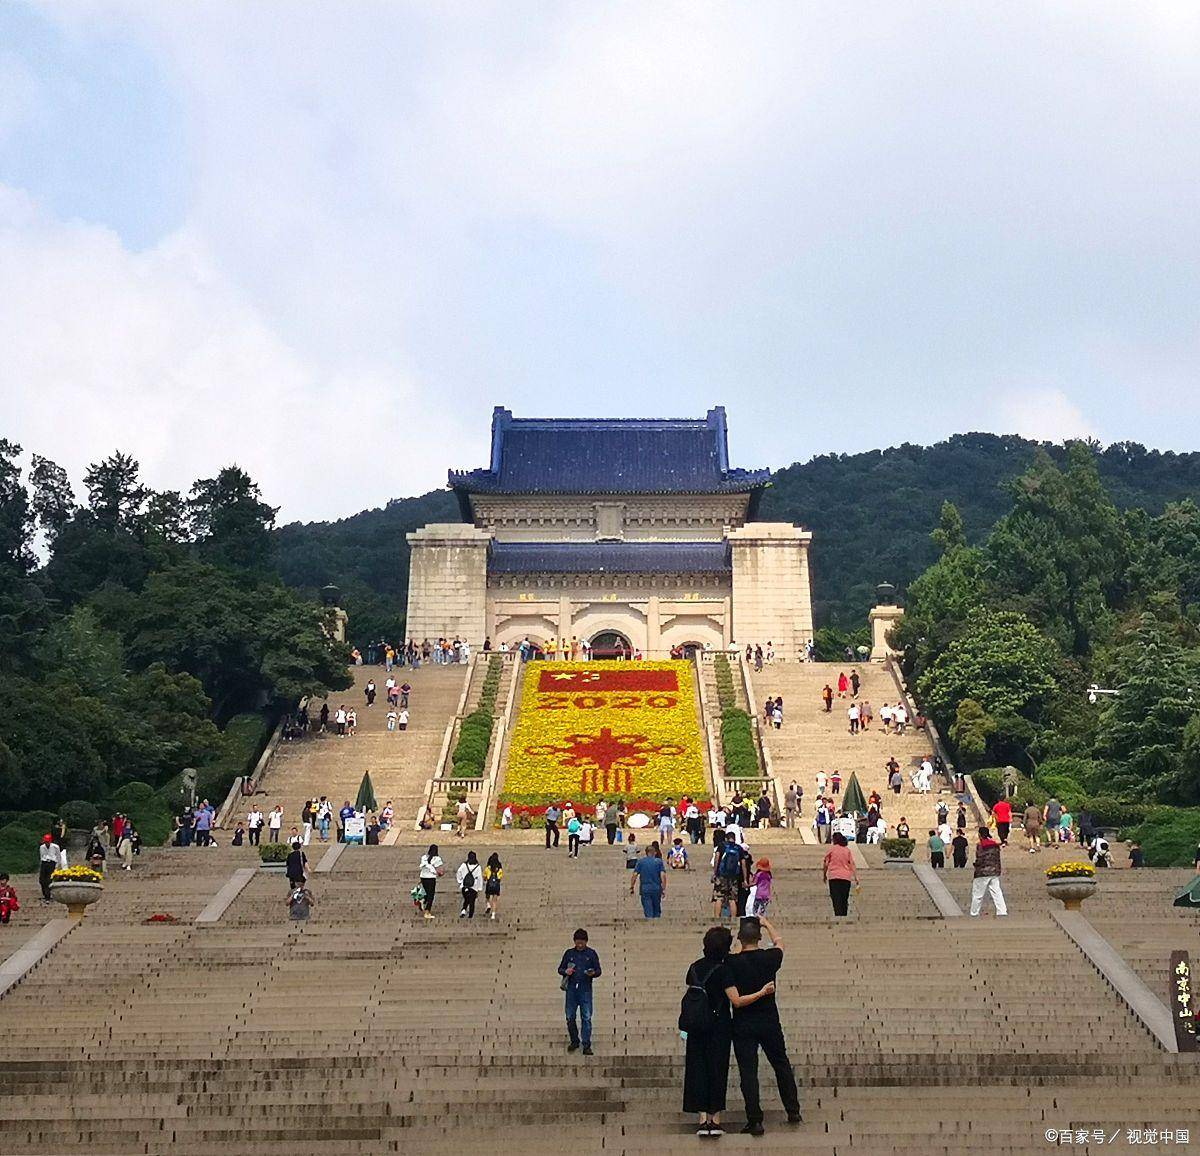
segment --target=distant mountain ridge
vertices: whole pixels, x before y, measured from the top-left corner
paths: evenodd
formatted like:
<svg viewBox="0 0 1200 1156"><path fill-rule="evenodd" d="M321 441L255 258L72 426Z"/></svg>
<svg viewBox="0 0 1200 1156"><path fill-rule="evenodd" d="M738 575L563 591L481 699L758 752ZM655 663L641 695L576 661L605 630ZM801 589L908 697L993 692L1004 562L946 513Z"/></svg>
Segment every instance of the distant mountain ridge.
<svg viewBox="0 0 1200 1156"><path fill-rule="evenodd" d="M937 556L929 537L944 499L958 505L969 541L979 541L1010 505L1002 484L1027 469L1040 445L1060 464L1066 460L1066 445L1034 441L1016 436L966 432L930 446L908 444L855 454L821 455L774 472L759 512L761 520L798 522L814 532L812 556L814 608L818 626L854 627L863 623L877 583L890 580L901 590ZM407 533L429 522L460 520L459 507L448 489L396 500L337 521L286 525L277 530L278 566L286 583L311 590L333 582L344 590L355 637L385 633L398 638L404 611L408 566ZM1200 453L1150 450L1134 442L1093 447L1101 476L1118 507L1160 512L1166 503L1190 497L1200 502Z"/></svg>

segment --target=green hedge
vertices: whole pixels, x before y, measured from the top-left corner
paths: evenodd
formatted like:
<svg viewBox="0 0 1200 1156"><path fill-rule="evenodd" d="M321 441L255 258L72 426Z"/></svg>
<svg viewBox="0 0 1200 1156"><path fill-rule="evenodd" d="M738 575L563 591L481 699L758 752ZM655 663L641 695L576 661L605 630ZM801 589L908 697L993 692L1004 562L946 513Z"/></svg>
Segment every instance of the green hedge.
<svg viewBox="0 0 1200 1156"><path fill-rule="evenodd" d="M762 776L749 715L741 709L734 707L722 711L721 736L725 776L729 778L756 778Z"/></svg>
<svg viewBox="0 0 1200 1156"><path fill-rule="evenodd" d="M13 874L36 874L38 870L38 850L44 831L15 822L0 828L0 870ZM23 901L30 897L20 895Z"/></svg>
<svg viewBox="0 0 1200 1156"><path fill-rule="evenodd" d="M39 836L50 831L57 817L53 812L36 810L27 812L7 811L0 811L0 827L15 824L35 831Z"/></svg>
<svg viewBox="0 0 1200 1156"><path fill-rule="evenodd" d="M451 763L454 776L461 777L481 778L485 773L493 725L493 716L498 689L503 670L504 660L493 656L489 661L478 705L475 710L465 717L460 727L458 738L451 756Z"/></svg>
<svg viewBox="0 0 1200 1156"><path fill-rule="evenodd" d="M727 657L723 654L717 654L714 659L714 671L717 688L719 705L723 711L737 707L737 702L731 667Z"/></svg>
<svg viewBox="0 0 1200 1156"><path fill-rule="evenodd" d="M61 804L59 812L68 829L82 829L91 830L96 824L100 817L100 811L96 804L83 800L74 800Z"/></svg>
<svg viewBox="0 0 1200 1156"><path fill-rule="evenodd" d="M990 807L1004 795L1003 774L999 769L985 769L973 772L972 778L977 787L982 800ZM1021 811L1031 803L1043 807L1050 797L1048 793L1025 776L1018 774L1016 792L1010 801L1015 812Z"/></svg>
<svg viewBox="0 0 1200 1156"><path fill-rule="evenodd" d="M915 840L908 838L887 838L881 840L881 846L886 857L894 859L900 859L911 858L915 847Z"/></svg>
<svg viewBox="0 0 1200 1156"><path fill-rule="evenodd" d="M1123 837L1140 842L1144 852L1146 865L1154 867L1191 867L1200 841L1200 808L1184 808L1160 806L1152 809L1143 823L1133 829L1122 833Z"/></svg>
<svg viewBox="0 0 1200 1156"><path fill-rule="evenodd" d="M270 864L285 863L291 850L290 842L260 844L258 848L259 857L261 862Z"/></svg>

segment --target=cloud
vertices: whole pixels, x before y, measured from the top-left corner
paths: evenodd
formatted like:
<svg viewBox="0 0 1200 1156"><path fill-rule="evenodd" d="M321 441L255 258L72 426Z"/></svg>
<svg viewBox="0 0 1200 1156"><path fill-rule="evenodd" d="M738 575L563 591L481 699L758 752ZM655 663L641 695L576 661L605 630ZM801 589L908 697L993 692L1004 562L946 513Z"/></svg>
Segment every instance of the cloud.
<svg viewBox="0 0 1200 1156"><path fill-rule="evenodd" d="M1002 432L1015 433L1035 440L1056 442L1071 439L1095 438L1098 433L1078 407L1061 388L1032 385L1008 389L996 399L992 428Z"/></svg>
<svg viewBox="0 0 1200 1156"><path fill-rule="evenodd" d="M375 488L376 502L425 482L441 457L442 438L405 438L417 396L410 381L394 370L369 363L325 371L290 348L210 261L201 237L181 231L142 253L129 253L111 231L80 223L64 223L39 212L28 196L0 187L0 346L0 393L17 399L15 436L29 449L57 459L78 482L87 464L119 448L135 454L152 486L187 490L192 481L236 460L256 478L270 501L283 504L285 518L336 517ZM422 426L434 435L447 428L432 406L421 411Z"/></svg>
<svg viewBox="0 0 1200 1156"><path fill-rule="evenodd" d="M1085 433L1184 447L1200 436L1190 405L1129 408L1130 389L1184 389L1199 370L1200 193L1190 162L1200 131L1200 23L1192 5L1160 0L1136 10L1118 0L998 6L629 3L324 4L78 0L31 8L69 41L71 57L108 59L114 44L135 45L148 83L162 86L154 128L179 142L182 171L120 217L102 199L53 195L24 173L25 208L8 207L6 295L27 276L40 296L0 325L0 373L15 341L22 372L36 388L34 434L75 448L133 430L176 486L237 453L292 517L345 512L441 484L446 466L481 463L493 404L525 413L699 414L718 402L729 407L734 456L749 466L943 436L981 423L1049 437ZM47 125L47 153L74 155L69 115L41 115L65 88L43 76L45 55L15 46L21 97L0 110L0 125ZM155 420L144 430L112 419L134 403ZM149 245L131 235L129 220L155 224ZM46 398L74 401L50 420ZM143 149L149 168L176 153Z"/></svg>

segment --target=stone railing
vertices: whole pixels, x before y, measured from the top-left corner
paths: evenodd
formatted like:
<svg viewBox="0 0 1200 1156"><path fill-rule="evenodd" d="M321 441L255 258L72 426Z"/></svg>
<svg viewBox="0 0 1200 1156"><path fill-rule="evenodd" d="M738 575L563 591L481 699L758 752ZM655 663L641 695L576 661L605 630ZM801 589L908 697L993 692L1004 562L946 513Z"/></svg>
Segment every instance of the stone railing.
<svg viewBox="0 0 1200 1156"><path fill-rule="evenodd" d="M709 781L712 787L713 801L719 805L722 800L721 786L722 782L711 722L708 713L702 666L701 652L697 651L692 660L698 699L698 706L705 742L705 754Z"/></svg>
<svg viewBox="0 0 1200 1156"><path fill-rule="evenodd" d="M475 830L486 830L488 812L497 793L505 741L510 729L515 700L521 677L521 670L515 664L508 672L509 684L504 707L494 726L489 751L489 767L475 821Z"/></svg>

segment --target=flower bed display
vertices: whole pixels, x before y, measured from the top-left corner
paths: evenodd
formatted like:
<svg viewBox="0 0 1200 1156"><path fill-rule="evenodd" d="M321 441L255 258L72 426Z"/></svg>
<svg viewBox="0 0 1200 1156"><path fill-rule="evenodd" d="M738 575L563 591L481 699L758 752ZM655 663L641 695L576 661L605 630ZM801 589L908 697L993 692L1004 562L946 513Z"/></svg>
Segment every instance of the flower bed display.
<svg viewBox="0 0 1200 1156"><path fill-rule="evenodd" d="M594 804L599 798L658 801L668 796L708 799L701 733L697 717L693 671L688 662L591 662L530 662L524 671L521 710L509 750L503 802L533 806L569 800L576 804Z"/></svg>

